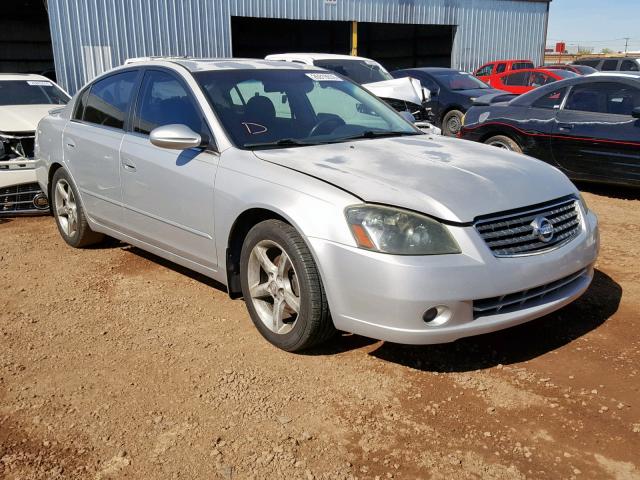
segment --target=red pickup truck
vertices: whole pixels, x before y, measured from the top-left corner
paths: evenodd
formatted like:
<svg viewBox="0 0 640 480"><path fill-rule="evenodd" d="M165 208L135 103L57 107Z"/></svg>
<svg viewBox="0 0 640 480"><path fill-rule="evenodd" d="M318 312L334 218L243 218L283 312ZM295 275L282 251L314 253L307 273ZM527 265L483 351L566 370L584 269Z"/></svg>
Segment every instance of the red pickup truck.
<svg viewBox="0 0 640 480"><path fill-rule="evenodd" d="M499 60L488 63L482 66L475 71L474 75L486 83L490 76L516 70L535 68L533 62L529 60Z"/></svg>

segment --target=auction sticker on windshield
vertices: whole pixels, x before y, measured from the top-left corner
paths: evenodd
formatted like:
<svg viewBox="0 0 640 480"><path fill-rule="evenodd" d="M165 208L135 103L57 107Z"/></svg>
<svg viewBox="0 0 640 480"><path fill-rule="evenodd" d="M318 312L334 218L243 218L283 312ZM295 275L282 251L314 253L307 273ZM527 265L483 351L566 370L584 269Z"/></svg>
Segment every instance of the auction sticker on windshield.
<svg viewBox="0 0 640 480"><path fill-rule="evenodd" d="M27 83L31 86L49 86L53 85L49 82L45 81L27 81Z"/></svg>
<svg viewBox="0 0 640 480"><path fill-rule="evenodd" d="M330 73L308 73L305 75L315 81L343 81L341 78L334 74Z"/></svg>

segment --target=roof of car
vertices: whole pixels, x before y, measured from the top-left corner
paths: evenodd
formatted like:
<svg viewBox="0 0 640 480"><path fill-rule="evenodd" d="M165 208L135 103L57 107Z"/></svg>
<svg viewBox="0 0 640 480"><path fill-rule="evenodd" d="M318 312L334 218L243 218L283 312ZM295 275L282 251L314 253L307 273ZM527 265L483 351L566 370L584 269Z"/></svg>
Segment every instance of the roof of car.
<svg viewBox="0 0 640 480"><path fill-rule="evenodd" d="M280 59L291 58L302 60L350 60L373 61L369 58L347 55L341 54L319 53L282 53L280 54L275 54L269 55L265 58L272 60Z"/></svg>
<svg viewBox="0 0 640 480"><path fill-rule="evenodd" d="M23 80L37 80L46 81L51 83L50 79L41 75L34 74L14 73L0 73L0 81Z"/></svg>
<svg viewBox="0 0 640 480"><path fill-rule="evenodd" d="M589 77L612 77L621 78L619 77L625 78L640 79L640 72L618 72L614 71L608 72L603 72L599 71L586 76Z"/></svg>
<svg viewBox="0 0 640 480"><path fill-rule="evenodd" d="M317 67L294 63L271 60L266 60L242 58L201 58L179 57L143 57L128 59L124 64L128 66L135 64L154 64L167 62L180 65L192 72L201 71L228 70L261 69L288 69L317 70Z"/></svg>
<svg viewBox="0 0 640 480"><path fill-rule="evenodd" d="M430 72L434 73L441 72L459 72L460 70L452 68L440 67L411 67L413 68L400 69L402 70L406 70Z"/></svg>

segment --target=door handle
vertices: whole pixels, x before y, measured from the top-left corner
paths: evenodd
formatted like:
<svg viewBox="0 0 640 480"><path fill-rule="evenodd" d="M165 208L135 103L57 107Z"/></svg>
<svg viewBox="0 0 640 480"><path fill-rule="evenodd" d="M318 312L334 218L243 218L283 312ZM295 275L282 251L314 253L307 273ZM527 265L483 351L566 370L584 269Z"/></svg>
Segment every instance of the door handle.
<svg viewBox="0 0 640 480"><path fill-rule="evenodd" d="M559 125L558 123L559 130L565 131L569 131L573 129L574 127L574 125L573 124L561 123Z"/></svg>
<svg viewBox="0 0 640 480"><path fill-rule="evenodd" d="M69 148L75 148L76 146L75 142L73 140L67 139L66 142L66 146Z"/></svg>
<svg viewBox="0 0 640 480"><path fill-rule="evenodd" d="M127 160L122 160L121 163L122 167L126 170L131 171L136 171L136 166L131 162Z"/></svg>

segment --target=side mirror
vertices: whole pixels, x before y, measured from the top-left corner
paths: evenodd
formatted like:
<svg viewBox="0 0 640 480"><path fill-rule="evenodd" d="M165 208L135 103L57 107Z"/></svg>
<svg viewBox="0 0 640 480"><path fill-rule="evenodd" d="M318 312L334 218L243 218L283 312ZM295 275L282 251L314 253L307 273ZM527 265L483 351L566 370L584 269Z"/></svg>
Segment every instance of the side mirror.
<svg viewBox="0 0 640 480"><path fill-rule="evenodd" d="M202 144L202 137L185 125L179 124L171 124L155 128L150 134L150 142L154 145L163 148L181 150L198 147Z"/></svg>
<svg viewBox="0 0 640 480"><path fill-rule="evenodd" d="M404 119L413 124L416 120L414 116L411 112L407 111L402 111L398 112Z"/></svg>
<svg viewBox="0 0 640 480"><path fill-rule="evenodd" d="M632 117L636 118L640 118L640 107L637 107L632 110Z"/></svg>

